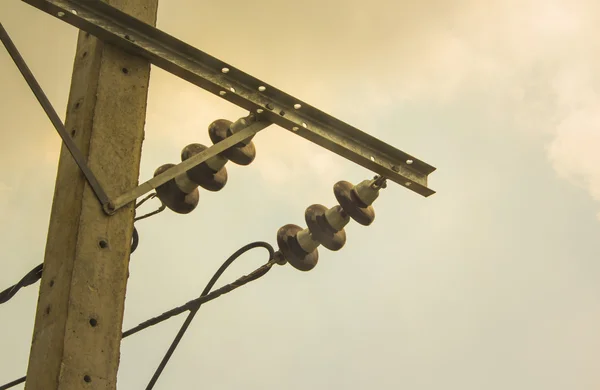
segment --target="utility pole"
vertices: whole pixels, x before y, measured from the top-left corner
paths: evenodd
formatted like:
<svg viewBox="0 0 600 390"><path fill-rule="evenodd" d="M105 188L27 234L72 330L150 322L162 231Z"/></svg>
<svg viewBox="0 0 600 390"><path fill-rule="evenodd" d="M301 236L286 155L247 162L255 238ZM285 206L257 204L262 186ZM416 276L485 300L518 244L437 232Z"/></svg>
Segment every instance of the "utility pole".
<svg viewBox="0 0 600 390"><path fill-rule="evenodd" d="M0 38L63 141L59 164L43 267L38 266L17 283L0 293L0 304L9 299L22 287L32 284L43 270L28 371L27 375L0 387L6 389L26 381L26 390L115 389L121 339L187 311L188 317L148 385L152 388L200 306L266 274L273 264L289 264L298 270L308 271L317 265L319 245L334 251L342 248L346 240L344 227L351 219L365 226L372 224L375 216L372 204L388 180L425 197L435 193L428 185L428 177L436 168L218 59L155 28L158 0L21 0L81 30L79 35L65 126L61 121L0 22ZM199 186L206 190L217 191L225 185L227 177L224 165L228 160L246 166L253 160L255 151L251 139L269 125L276 125L377 174L372 180L365 180L355 185L343 180L334 185L334 193L339 205L329 208L319 204L310 205L305 212L306 229L290 223L277 231L278 252L266 242L255 242L238 249L217 271L200 297L149 319L122 334L122 323L136 200L146 195L140 204L155 195L163 205L147 217L167 208L185 215L196 207ZM237 121L217 120L208 127L213 146L190 144L183 149L179 165L165 164L158 168L152 178L138 185L138 179L151 63L249 112L248 116ZM254 272L216 290L211 289L224 270L243 253L258 246L269 250L269 261Z"/></svg>
<svg viewBox="0 0 600 390"><path fill-rule="evenodd" d="M45 253L43 272L26 383L26 390L115 389L118 364L134 212L133 203L121 208L112 216L106 215L80 170L63 144L60 157ZM76 51L65 126L109 196L116 196L137 186L145 120L150 70L150 63L141 57L133 56L80 30ZM108 0L109 4L148 24L155 25L158 0ZM66 17L64 12L58 12L59 17Z"/></svg>

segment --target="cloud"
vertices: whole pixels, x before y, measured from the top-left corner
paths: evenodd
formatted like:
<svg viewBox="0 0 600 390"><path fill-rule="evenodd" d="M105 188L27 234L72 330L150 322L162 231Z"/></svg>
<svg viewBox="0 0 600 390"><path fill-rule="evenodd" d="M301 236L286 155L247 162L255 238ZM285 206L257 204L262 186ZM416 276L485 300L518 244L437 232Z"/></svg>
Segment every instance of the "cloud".
<svg viewBox="0 0 600 390"><path fill-rule="evenodd" d="M468 96L476 96L479 104L484 105L490 121L500 118L511 119L517 129L539 135L541 142L547 143L548 159L559 176L586 189L594 199L599 200L600 178L596 167L600 166L599 122L600 82L596 69L600 69L600 44L594 37L600 36L600 2L588 0L532 0L446 1L428 0L423 2L375 0L369 2L333 0L324 5L316 0L309 0L291 16L285 7L278 7L272 0L263 0L256 3L239 3L240 12L230 13L220 6L207 4L207 13L215 16L198 25L190 14L183 14L176 8L165 9L159 21L160 27L204 50L301 98L306 95L310 103L334 114L352 109L355 119L366 121L378 112L389 111L405 101L424 105L459 101ZM260 139L260 150L266 155L259 164L264 181L281 188L303 172L317 177L326 171L318 164L306 164L307 156L320 153L292 136L278 138L273 142L271 136ZM270 9L269 23L255 23L252 33L216 40L207 39L202 32L224 31L221 21L225 17L231 25L242 26L251 18L261 19L261 9ZM262 56L255 36L263 36L269 44ZM180 100L165 96L163 100L180 105ZM330 161L325 150L321 161L327 165Z"/></svg>
<svg viewBox="0 0 600 390"><path fill-rule="evenodd" d="M559 176L587 190L593 199L600 201L600 93L600 78L597 71L600 67L600 45L591 37L600 36L600 3L582 0L578 1L556 0L552 1L529 0L525 1L493 1L466 3L458 3L452 11L441 16L437 14L430 21L426 12L413 14L421 17L420 21L411 21L418 26L410 35L402 35L402 28L390 31L393 37L386 42L386 54L390 59L382 69L386 81L373 79L368 80L386 86L387 98L393 102L408 100L425 103L456 101L470 94L489 106L487 115L512 118L516 129L537 133L547 142L548 159ZM435 5L432 0L422 7Z"/></svg>

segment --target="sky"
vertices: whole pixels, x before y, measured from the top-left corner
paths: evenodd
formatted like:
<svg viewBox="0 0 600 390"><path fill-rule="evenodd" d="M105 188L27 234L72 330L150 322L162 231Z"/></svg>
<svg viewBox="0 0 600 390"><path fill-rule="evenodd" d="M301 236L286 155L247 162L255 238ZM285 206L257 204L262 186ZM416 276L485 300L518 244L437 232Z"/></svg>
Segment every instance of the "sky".
<svg viewBox="0 0 600 390"><path fill-rule="evenodd" d="M600 3L590 0L368 1L344 0L288 2L163 0L159 7L157 27L437 167L428 184L438 193L427 199L391 183L375 203L376 220L369 228L350 222L346 247L335 253L322 248L317 268L304 274L288 266L274 268L267 276L203 307L155 388L269 389L404 388L413 390L596 389L600 388L600 238L600 81L597 70L600 65ZM248 242L263 240L275 244L276 229L287 223L303 224L304 209L313 203L335 206L332 187L337 180L360 181L373 176L370 172L274 125L256 136L257 159L248 167L228 165L229 183L218 193L201 192L199 208L185 217L168 211L137 223L141 244L131 258L124 324L125 329L198 296L211 275L230 254ZM59 138L7 54L0 49L0 231L1 255L0 289L10 286L42 261L60 144ZM140 180L147 180L160 164L177 163L181 149L192 141L210 145L206 127L215 119L243 117L246 112L157 68L152 68ZM0 18L60 115L65 115L77 30L17 0L0 2ZM0 384L25 375L38 287L27 287L0 308ZM144 388L184 318L178 317L123 341L118 386L122 389ZM257 250L242 257L223 277L223 284L249 272L265 261L265 253ZM151 211L156 204L145 204L140 212Z"/></svg>

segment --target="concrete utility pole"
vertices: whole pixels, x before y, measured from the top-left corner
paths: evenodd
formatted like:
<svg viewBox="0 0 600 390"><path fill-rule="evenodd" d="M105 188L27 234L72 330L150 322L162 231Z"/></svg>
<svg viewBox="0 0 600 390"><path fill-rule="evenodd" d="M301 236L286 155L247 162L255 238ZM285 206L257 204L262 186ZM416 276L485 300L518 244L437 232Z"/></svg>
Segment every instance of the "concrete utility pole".
<svg viewBox="0 0 600 390"><path fill-rule="evenodd" d="M61 151L44 261L44 268L37 310L26 384L26 390L115 389L118 364L134 212L133 203L119 210L114 216L107 216L64 145ZM66 127L82 152L88 159L88 164L111 197L137 186L145 120L150 67L148 60L130 55L81 31L78 40L66 117ZM158 0L108 0L109 4L151 25L155 25Z"/></svg>

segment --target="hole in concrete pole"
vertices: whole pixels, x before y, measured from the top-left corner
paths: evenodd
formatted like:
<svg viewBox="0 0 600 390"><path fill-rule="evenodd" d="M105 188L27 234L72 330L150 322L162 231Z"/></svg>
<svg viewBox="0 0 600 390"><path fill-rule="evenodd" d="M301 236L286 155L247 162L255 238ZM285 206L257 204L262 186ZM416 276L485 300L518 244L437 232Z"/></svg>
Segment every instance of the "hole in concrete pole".
<svg viewBox="0 0 600 390"><path fill-rule="evenodd" d="M105 240L100 240L98 243L99 247L103 249L107 248L108 246L108 242Z"/></svg>
<svg viewBox="0 0 600 390"><path fill-rule="evenodd" d="M89 322L92 327L96 327L97 325L97 320L95 318L91 318L89 321Z"/></svg>
<svg viewBox="0 0 600 390"><path fill-rule="evenodd" d="M89 375L85 375L83 378L86 383L90 383L92 380L90 376Z"/></svg>
<svg viewBox="0 0 600 390"><path fill-rule="evenodd" d="M129 72L127 68L122 68L122 72L125 74L129 74L127 73Z"/></svg>

